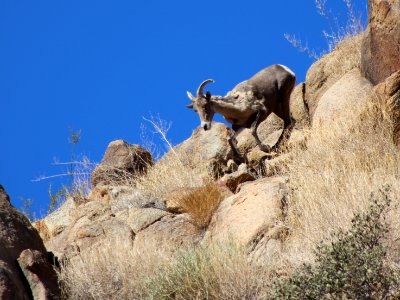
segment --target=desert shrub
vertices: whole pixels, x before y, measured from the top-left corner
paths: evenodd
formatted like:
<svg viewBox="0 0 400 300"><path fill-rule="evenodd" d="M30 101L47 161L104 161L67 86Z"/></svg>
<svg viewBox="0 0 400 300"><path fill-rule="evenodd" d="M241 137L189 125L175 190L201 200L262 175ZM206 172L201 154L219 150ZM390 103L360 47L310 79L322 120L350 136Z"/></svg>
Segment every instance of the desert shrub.
<svg viewBox="0 0 400 300"><path fill-rule="evenodd" d="M191 220L195 226L203 229L207 227L211 219L213 214L218 207L220 203L224 198L226 194L225 190L218 186L214 182L210 182L205 185L201 187L190 189L182 190L181 194L176 196L174 200L177 206L181 208L183 212L187 213L191 216Z"/></svg>
<svg viewBox="0 0 400 300"><path fill-rule="evenodd" d="M358 214L351 221L352 225L348 231L342 231L336 234L330 244L322 244L317 248L315 265L305 264L294 274L287 278L276 282L273 298L278 299L385 299L396 292L398 275L386 262L387 251L384 241L389 231L388 223L384 219L390 202L387 190L380 190L379 194L372 198L372 203L367 212Z"/></svg>

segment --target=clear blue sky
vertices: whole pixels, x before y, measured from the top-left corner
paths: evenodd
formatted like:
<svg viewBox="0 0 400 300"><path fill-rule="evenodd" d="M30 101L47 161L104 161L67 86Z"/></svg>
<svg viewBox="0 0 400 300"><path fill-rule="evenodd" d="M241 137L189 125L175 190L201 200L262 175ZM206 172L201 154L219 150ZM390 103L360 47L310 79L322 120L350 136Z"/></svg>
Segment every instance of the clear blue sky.
<svg viewBox="0 0 400 300"><path fill-rule="evenodd" d="M224 94L236 84L269 65L277 63L288 65L297 74L298 82L303 81L312 60L292 47L282 36L286 33L297 34L313 48L320 49L327 47L321 31L328 28L324 19L316 12L314 0L263 1L259 0L235 1L123 1L83 0L1 1L0 6L0 113L0 184L4 185L16 206L20 206L19 196L34 199L34 210L44 212L49 202L47 190L51 181L31 182L39 176L57 174L65 169L51 165L55 157L61 161L69 161L70 149L67 141L70 129L82 129L82 138L75 151L99 162L109 142L120 138L132 143L141 143L140 126L144 117L158 114L164 119L173 123L168 136L175 145L189 137L193 129L199 125L198 115L187 109L186 89L194 92L201 81L210 77L217 81L210 88L214 94ZM328 0L327 6L342 19L347 15L343 1ZM356 10L366 15L366 0L354 0ZM52 181L56 186L61 181Z"/></svg>

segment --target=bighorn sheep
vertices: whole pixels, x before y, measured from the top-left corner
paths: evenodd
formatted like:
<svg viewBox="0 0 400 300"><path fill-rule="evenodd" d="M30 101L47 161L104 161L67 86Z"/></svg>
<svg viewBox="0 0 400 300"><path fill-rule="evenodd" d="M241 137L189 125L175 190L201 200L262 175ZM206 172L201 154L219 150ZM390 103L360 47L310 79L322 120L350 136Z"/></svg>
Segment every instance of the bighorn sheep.
<svg viewBox="0 0 400 300"><path fill-rule="evenodd" d="M254 137L260 149L265 152L270 152L271 150L269 146L262 144L257 134L257 129L260 123L263 121L273 112L284 121L284 130L291 128L291 119L289 107L290 95L295 85L296 79L295 75L288 67L281 65L273 65L262 70L249 79L239 84L225 96L212 96L210 92L203 94L203 90L206 84L215 82L211 78L201 83L197 91L197 97L194 97L189 91L187 94L192 103L186 106L197 112L201 121L201 127L205 130L210 129L212 120L215 113L219 113L224 116L227 122L232 124L233 133L229 139L229 143L235 153L241 161L246 161L237 148L236 136L241 128L251 128Z"/></svg>

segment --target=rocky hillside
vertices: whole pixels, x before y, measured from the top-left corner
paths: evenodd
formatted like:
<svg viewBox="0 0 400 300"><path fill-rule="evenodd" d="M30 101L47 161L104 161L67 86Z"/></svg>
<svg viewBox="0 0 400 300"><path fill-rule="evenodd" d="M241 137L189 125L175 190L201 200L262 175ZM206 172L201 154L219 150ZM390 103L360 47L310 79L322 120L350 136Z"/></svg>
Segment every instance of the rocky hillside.
<svg viewBox="0 0 400 300"><path fill-rule="evenodd" d="M0 240L3 247L0 251L0 299L55 299L60 297L60 284L65 299L261 299L269 298L296 299L292 294L272 294L272 282L295 274L303 263L315 263L316 255L314 251L321 241L335 241L333 233L351 228L354 215L368 211L372 199L383 190L391 201L391 208L387 215L390 231L385 240L386 249L383 263L389 268L399 266L400 231L398 217L400 189L400 0L369 0L369 25L365 32L340 42L336 49L313 64L307 73L306 81L297 85L291 96L291 115L296 122L292 133L277 153L268 154L259 150L249 129L242 131L237 138L240 151L247 154L247 165L236 162L227 140L231 131L224 124L214 123L210 131L196 129L190 138L171 150L156 163L150 153L139 145L131 145L121 140L110 143L101 162L93 172L91 178L92 190L89 196L72 195L54 212L33 224L37 231L11 206L4 191L0 192ZM283 131L282 121L277 116L271 116L259 126L259 135L264 144L275 145ZM331 295L334 299L352 298L359 294L336 294L333 289L308 299L320 299L321 295ZM373 295L394 295L398 291L392 286L380 294L381 285L364 299L375 299ZM55 261L47 258L46 248L61 261L61 267L53 266ZM57 270L59 286L53 267Z"/></svg>

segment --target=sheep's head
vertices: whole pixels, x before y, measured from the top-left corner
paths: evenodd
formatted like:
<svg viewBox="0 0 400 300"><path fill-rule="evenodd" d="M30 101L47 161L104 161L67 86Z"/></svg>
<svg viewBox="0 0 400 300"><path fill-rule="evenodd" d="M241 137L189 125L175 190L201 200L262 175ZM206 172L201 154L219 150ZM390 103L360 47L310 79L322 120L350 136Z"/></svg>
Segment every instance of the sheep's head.
<svg viewBox="0 0 400 300"><path fill-rule="evenodd" d="M189 92L187 92L188 97L193 102L186 107L193 109L196 113L197 112L200 118L201 123L201 127L205 130L209 130L211 127L211 123L215 112L212 107L211 102L211 96L210 92L206 92L206 94L203 94L203 90L206 84L215 82L211 79L207 79L201 83L197 91L197 97L195 97Z"/></svg>

